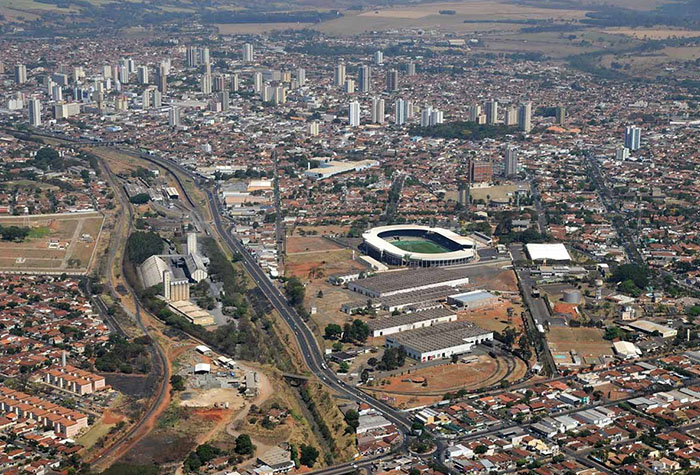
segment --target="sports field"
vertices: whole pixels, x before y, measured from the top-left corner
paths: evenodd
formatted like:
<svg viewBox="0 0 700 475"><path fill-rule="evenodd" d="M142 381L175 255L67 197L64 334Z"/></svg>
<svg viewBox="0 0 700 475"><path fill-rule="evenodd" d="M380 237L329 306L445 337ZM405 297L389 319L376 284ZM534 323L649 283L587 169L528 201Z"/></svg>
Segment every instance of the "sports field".
<svg viewBox="0 0 700 475"><path fill-rule="evenodd" d="M400 249L414 253L433 254L437 254L449 252L449 250L437 243L426 239L414 238L408 239L391 239L387 241Z"/></svg>

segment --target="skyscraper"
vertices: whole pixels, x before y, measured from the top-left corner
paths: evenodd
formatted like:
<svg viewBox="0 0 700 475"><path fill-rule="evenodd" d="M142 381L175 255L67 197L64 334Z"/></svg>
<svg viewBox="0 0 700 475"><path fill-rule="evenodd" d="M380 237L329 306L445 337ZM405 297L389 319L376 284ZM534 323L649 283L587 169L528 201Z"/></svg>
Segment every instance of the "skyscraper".
<svg viewBox="0 0 700 475"><path fill-rule="evenodd" d="M407 65L407 75L410 76L415 76L416 74L416 67L415 63L411 61Z"/></svg>
<svg viewBox="0 0 700 475"><path fill-rule="evenodd" d="M618 161L622 161L628 158L629 158L629 150L628 148L621 145L616 148L615 155L615 159Z"/></svg>
<svg viewBox="0 0 700 475"><path fill-rule="evenodd" d="M421 118L420 123L422 127L428 127L436 125L443 123L443 112L437 109L435 109L431 106L425 107L421 113Z"/></svg>
<svg viewBox="0 0 700 475"><path fill-rule="evenodd" d="M511 105L506 109L505 118L505 126L514 126L518 124L518 109L516 105Z"/></svg>
<svg viewBox="0 0 700 475"><path fill-rule="evenodd" d="M142 109L145 110L151 107L151 97L152 93L150 88L147 88L143 91L142 96Z"/></svg>
<svg viewBox="0 0 700 475"><path fill-rule="evenodd" d="M407 102L402 99L398 99L395 103L395 123L398 125L402 125L406 123L407 119Z"/></svg>
<svg viewBox="0 0 700 475"><path fill-rule="evenodd" d="M253 45L249 43L246 43L242 48L242 57L244 62L253 62L254 60L254 52Z"/></svg>
<svg viewBox="0 0 700 475"><path fill-rule="evenodd" d="M372 102L371 119L373 123L384 123L385 119L385 101L381 98L373 97Z"/></svg>
<svg viewBox="0 0 700 475"><path fill-rule="evenodd" d="M556 121L558 125L562 126L566 125L566 108L563 106L558 106L555 111Z"/></svg>
<svg viewBox="0 0 700 475"><path fill-rule="evenodd" d="M225 90L224 90L220 92L219 93L219 101L221 102L222 108L221 110L224 112L228 112L229 110L229 103L230 101L229 92Z"/></svg>
<svg viewBox="0 0 700 475"><path fill-rule="evenodd" d="M306 73L304 68L298 68L296 72L296 77L297 83L299 87L303 87L306 83Z"/></svg>
<svg viewBox="0 0 700 475"><path fill-rule="evenodd" d="M490 101L486 102L486 123L490 125L496 125L498 118L498 103L495 99Z"/></svg>
<svg viewBox="0 0 700 475"><path fill-rule="evenodd" d="M335 86L342 86L345 84L346 76L346 68L345 63L341 62L336 65L334 72L334 82Z"/></svg>
<svg viewBox="0 0 700 475"><path fill-rule="evenodd" d="M479 104L475 104L469 107L469 120L473 122L478 122L480 117L482 113L482 109L480 105Z"/></svg>
<svg viewBox="0 0 700 475"><path fill-rule="evenodd" d="M124 64L119 67L119 82L122 84L128 84L129 80L129 75L128 66Z"/></svg>
<svg viewBox="0 0 700 475"><path fill-rule="evenodd" d="M239 90L240 85L239 74L235 73L231 75L230 86L230 90L233 92L238 92Z"/></svg>
<svg viewBox="0 0 700 475"><path fill-rule="evenodd" d="M518 120L518 125L521 130L527 133L529 133L532 129L531 119L532 115L532 102L526 102L521 105L519 109Z"/></svg>
<svg viewBox="0 0 700 475"><path fill-rule="evenodd" d="M349 126L355 127L360 125L360 105L358 101L354 101L349 104Z"/></svg>
<svg viewBox="0 0 700 475"><path fill-rule="evenodd" d="M198 64L198 55L197 48L193 46L189 46L186 51L185 65L189 68L195 68Z"/></svg>
<svg viewBox="0 0 700 475"><path fill-rule="evenodd" d="M138 65L137 73L138 83L142 85L148 84L149 82L149 72L147 66L143 65L139 66Z"/></svg>
<svg viewBox="0 0 700 475"><path fill-rule="evenodd" d="M201 92L205 94L210 94L212 91L212 79L211 75L207 74L203 74L200 79L200 82Z"/></svg>
<svg viewBox="0 0 700 475"><path fill-rule="evenodd" d="M29 100L28 108L29 106L29 122L31 126L36 127L41 126L41 103L39 99L33 98Z"/></svg>
<svg viewBox="0 0 700 475"><path fill-rule="evenodd" d="M203 64L210 64L210 52L208 47L204 47L204 48L199 49L199 53L200 61Z"/></svg>
<svg viewBox="0 0 700 475"><path fill-rule="evenodd" d="M631 151L635 151L639 149L641 144L641 129L635 126L628 126L625 130L625 134L624 141L625 147Z"/></svg>
<svg viewBox="0 0 700 475"><path fill-rule="evenodd" d="M15 67L15 82L18 84L22 84L26 82L27 80L27 73L26 66L23 64L17 64Z"/></svg>
<svg viewBox="0 0 700 475"><path fill-rule="evenodd" d="M51 99L56 102L61 102L63 99L62 90L61 86L57 84L53 84L52 86L51 93Z"/></svg>
<svg viewBox="0 0 700 475"><path fill-rule="evenodd" d="M278 86L274 88L273 98L273 102L276 104L282 104L286 103L286 89L282 86Z"/></svg>
<svg viewBox="0 0 700 475"><path fill-rule="evenodd" d="M169 125L172 126L179 126L180 124L180 110L178 107L174 106L170 109L169 116Z"/></svg>
<svg viewBox="0 0 700 475"><path fill-rule="evenodd" d="M263 89L263 76L261 72L255 72L253 76L253 87L255 92L257 93L261 93Z"/></svg>
<svg viewBox="0 0 700 475"><path fill-rule="evenodd" d="M160 91L156 89L154 89L152 93L152 106L155 108L160 108L162 105L162 95Z"/></svg>
<svg viewBox="0 0 700 475"><path fill-rule="evenodd" d="M159 91L163 94L167 93L167 68L162 65L157 69L156 85Z"/></svg>
<svg viewBox="0 0 700 475"><path fill-rule="evenodd" d="M369 66L365 65L360 67L358 76L359 82L359 86L360 92L366 93L370 91L371 85L371 70Z"/></svg>
<svg viewBox="0 0 700 475"><path fill-rule="evenodd" d="M374 54L374 61L376 65L383 65L384 61L383 51L376 51Z"/></svg>
<svg viewBox="0 0 700 475"><path fill-rule="evenodd" d="M387 71L386 80L386 90L390 92L398 90L398 71L394 69L390 69L392 70Z"/></svg>
<svg viewBox="0 0 700 475"><path fill-rule="evenodd" d="M346 93L351 94L355 92L355 81L352 79L346 79L344 88Z"/></svg>
<svg viewBox="0 0 700 475"><path fill-rule="evenodd" d="M319 135L319 123L316 121L312 121L309 125L308 130L310 135L315 136Z"/></svg>
<svg viewBox="0 0 700 475"><path fill-rule="evenodd" d="M217 75L213 77L213 90L219 92L217 91L222 91L226 89L225 84L225 79L223 75L217 74Z"/></svg>
<svg viewBox="0 0 700 475"><path fill-rule="evenodd" d="M518 171L518 158L517 149L511 145L507 145L505 150L504 163L504 177L508 178L512 176L517 175Z"/></svg>

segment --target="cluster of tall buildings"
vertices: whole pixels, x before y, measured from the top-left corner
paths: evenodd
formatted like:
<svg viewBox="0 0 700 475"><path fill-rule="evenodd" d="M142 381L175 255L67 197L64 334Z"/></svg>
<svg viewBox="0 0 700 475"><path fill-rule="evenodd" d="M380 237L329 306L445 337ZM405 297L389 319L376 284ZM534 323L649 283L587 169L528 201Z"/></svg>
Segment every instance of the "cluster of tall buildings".
<svg viewBox="0 0 700 475"><path fill-rule="evenodd" d="M502 121L499 116L499 103L495 100L488 100L483 107L479 104L473 104L469 109L469 120L480 124L495 125L501 123L507 126L518 126L520 130L529 133L532 129L532 106L531 102L525 102L517 106L513 104L506 107L503 113Z"/></svg>

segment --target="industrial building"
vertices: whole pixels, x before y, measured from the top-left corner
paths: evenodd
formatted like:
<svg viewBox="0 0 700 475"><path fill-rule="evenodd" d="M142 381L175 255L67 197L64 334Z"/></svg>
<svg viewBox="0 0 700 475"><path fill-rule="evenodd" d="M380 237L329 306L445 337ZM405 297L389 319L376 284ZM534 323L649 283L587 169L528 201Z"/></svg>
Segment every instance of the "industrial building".
<svg viewBox="0 0 700 475"><path fill-rule="evenodd" d="M361 171L369 168L378 166L379 162L375 160L362 160L360 161L351 162L335 161L321 161L319 167L309 169L304 172L305 176L318 180L329 178L336 175L356 171Z"/></svg>
<svg viewBox="0 0 700 475"><path fill-rule="evenodd" d="M493 333L483 329L469 322L451 322L400 333L386 337L386 346L390 348L403 347L408 356L422 362L437 359L447 358L470 351L474 345L493 340Z"/></svg>
<svg viewBox="0 0 700 475"><path fill-rule="evenodd" d="M443 307L432 309L406 314L394 315L369 321L368 324L373 337L379 337L430 326L437 324L456 321L457 317L455 313L451 310Z"/></svg>
<svg viewBox="0 0 700 475"><path fill-rule="evenodd" d="M188 300L174 300L169 303L170 310L184 317L192 323L197 325L206 326L214 325L216 323L214 317L207 311L201 308Z"/></svg>
<svg viewBox="0 0 700 475"><path fill-rule="evenodd" d="M673 328L669 327L653 322L645 320L638 320L638 321L626 323L628 324L626 325L634 330L640 331L647 334L652 334L657 333L664 338L671 338L677 336L677 330Z"/></svg>
<svg viewBox="0 0 700 475"><path fill-rule="evenodd" d="M539 262L548 262L567 263L571 261L571 258L564 244L560 243L531 243L525 245L527 254L532 261Z"/></svg>
<svg viewBox="0 0 700 475"><path fill-rule="evenodd" d="M372 298L386 297L410 292L447 286L454 287L469 284L466 268L439 268L406 270L382 273L371 277L354 281L348 283L348 288L353 291Z"/></svg>
<svg viewBox="0 0 700 475"><path fill-rule="evenodd" d="M498 302L498 297L484 290L475 290L469 292L447 296L447 303L468 310L492 306Z"/></svg>

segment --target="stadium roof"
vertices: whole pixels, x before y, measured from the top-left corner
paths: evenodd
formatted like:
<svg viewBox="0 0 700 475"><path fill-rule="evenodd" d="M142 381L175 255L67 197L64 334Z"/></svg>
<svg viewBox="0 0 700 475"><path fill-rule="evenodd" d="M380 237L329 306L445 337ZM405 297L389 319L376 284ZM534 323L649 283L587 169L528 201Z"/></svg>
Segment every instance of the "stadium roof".
<svg viewBox="0 0 700 475"><path fill-rule="evenodd" d="M365 243L381 252L400 258L409 254L412 260L435 261L439 261L470 258L475 256L476 243L471 239L460 235L446 229L429 227L420 225L396 225L376 227L365 231L362 236ZM409 252L396 246L383 238L379 235L394 231L422 231L437 234L463 247L463 249L438 253L425 253Z"/></svg>
<svg viewBox="0 0 700 475"><path fill-rule="evenodd" d="M531 243L526 245L527 252L531 260L536 261L540 260L561 261L569 261L572 259L563 243L541 244L537 244Z"/></svg>

